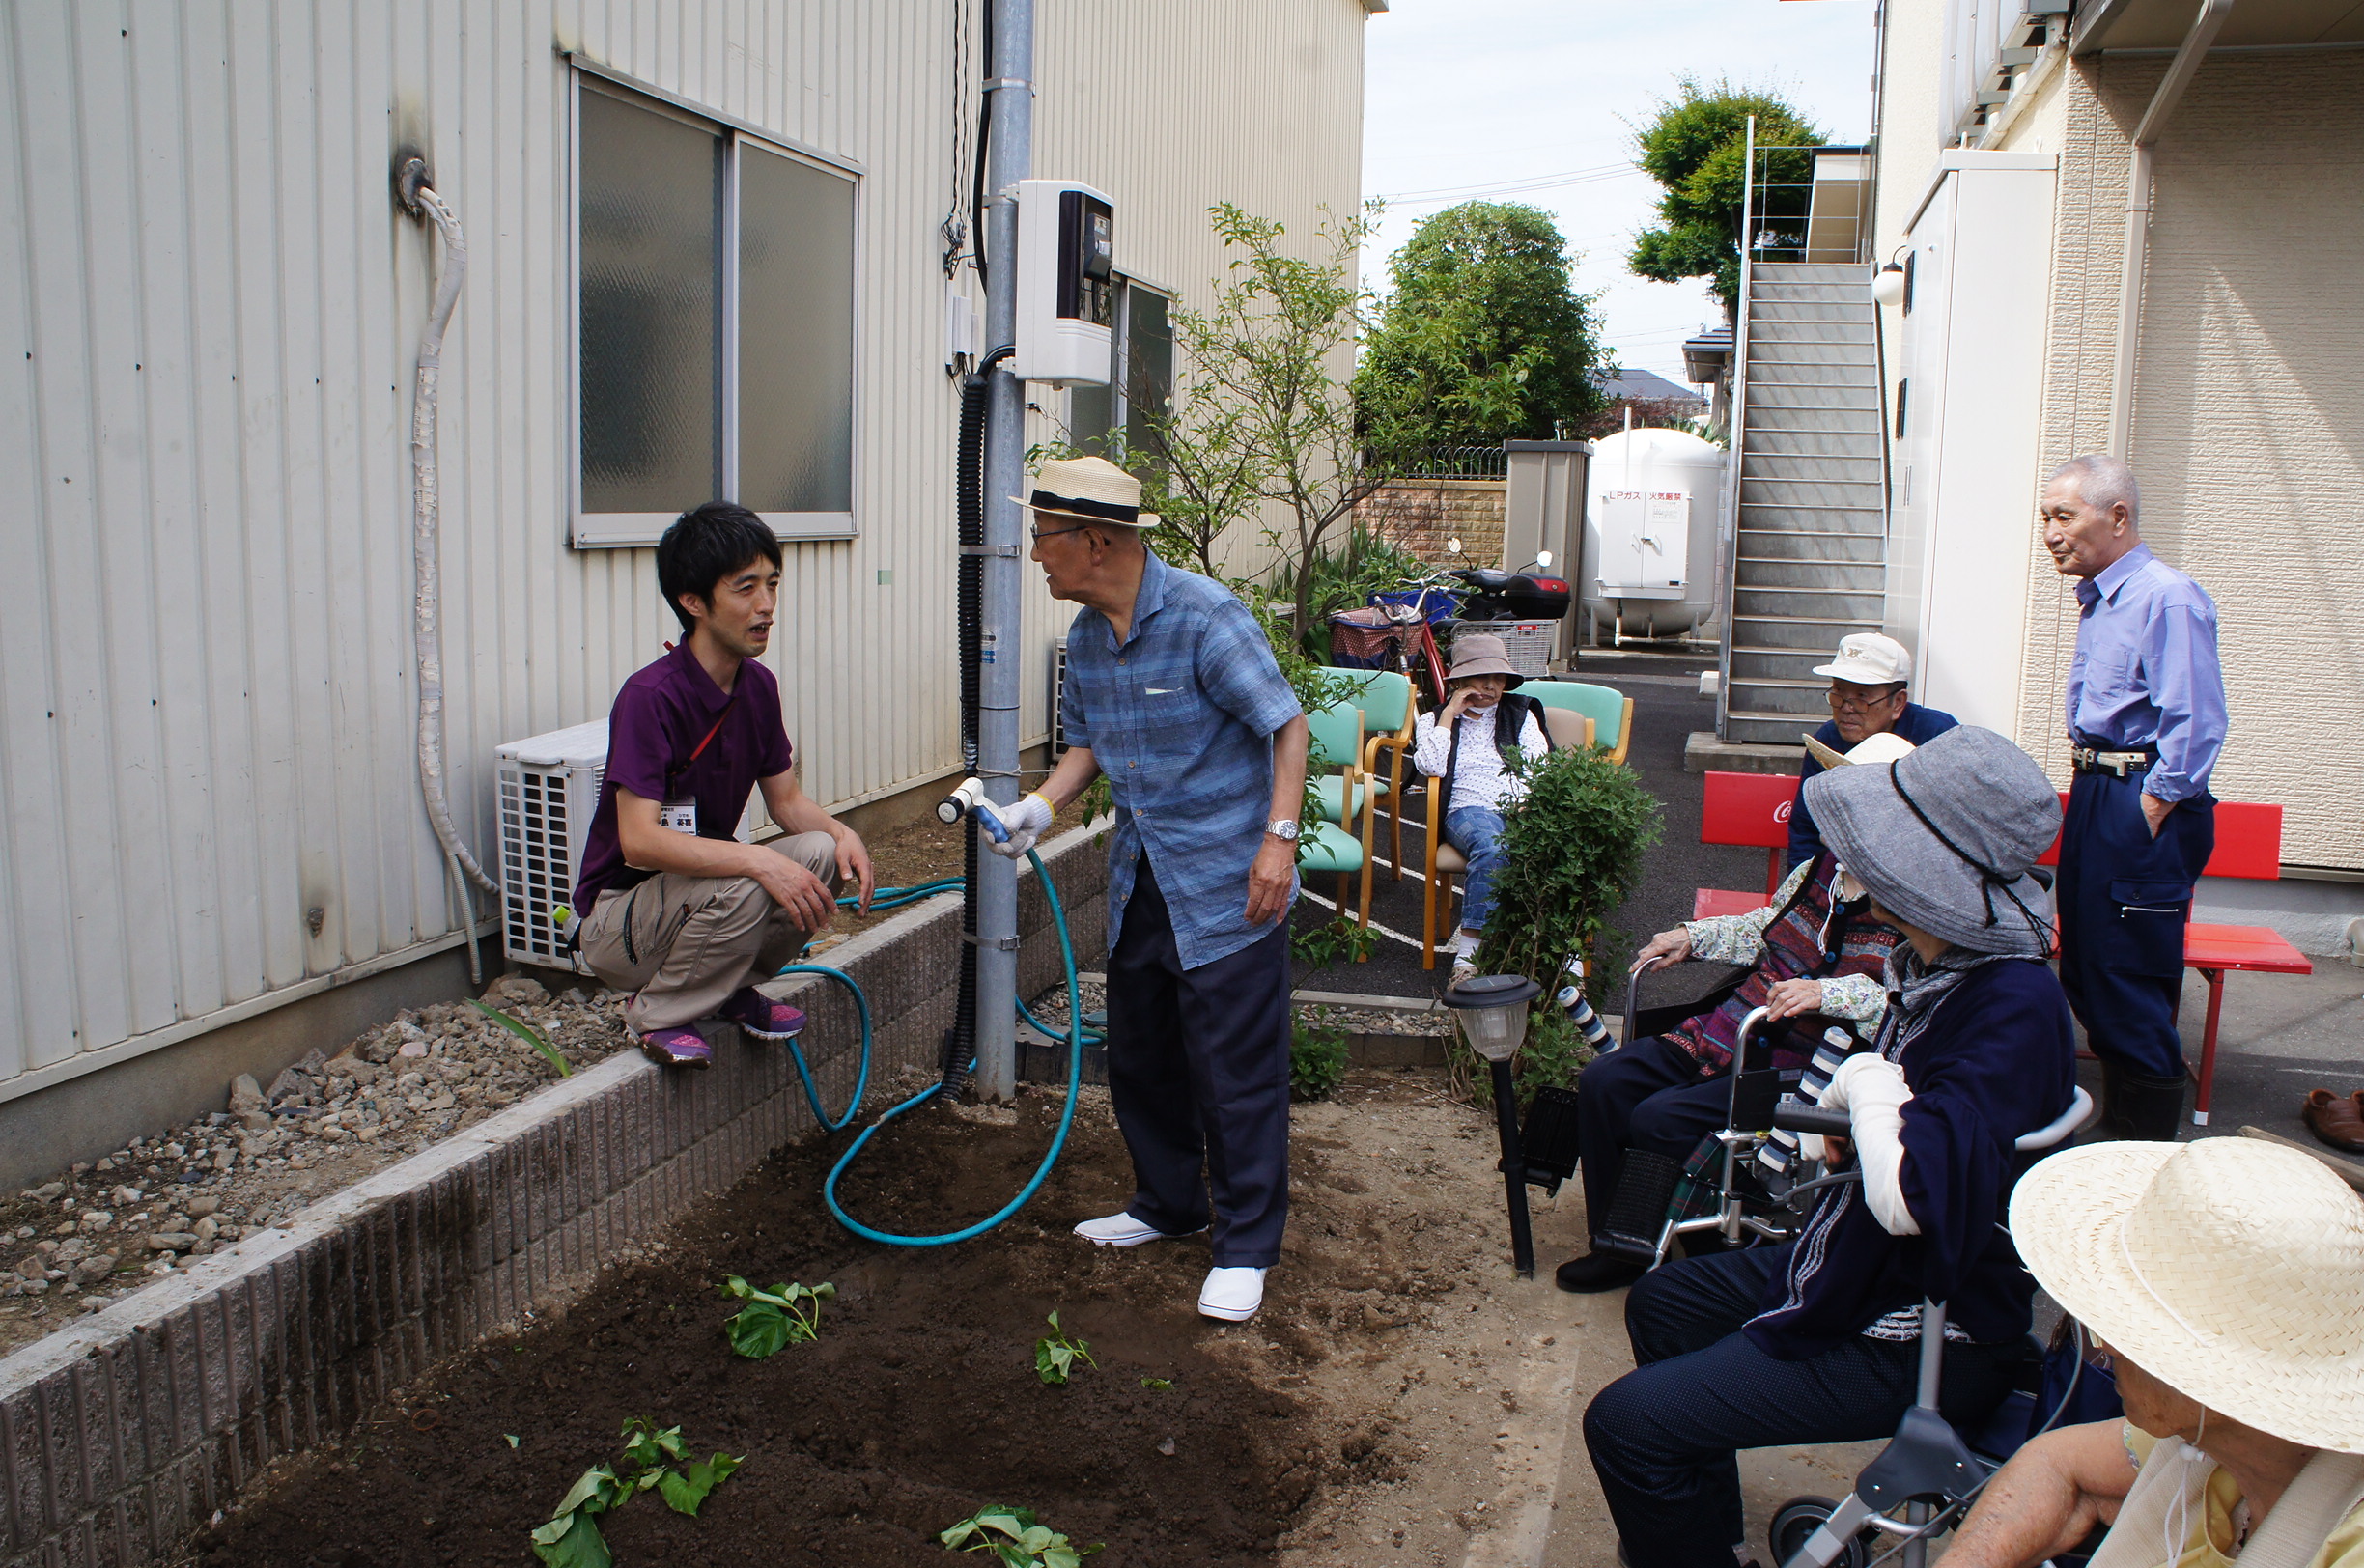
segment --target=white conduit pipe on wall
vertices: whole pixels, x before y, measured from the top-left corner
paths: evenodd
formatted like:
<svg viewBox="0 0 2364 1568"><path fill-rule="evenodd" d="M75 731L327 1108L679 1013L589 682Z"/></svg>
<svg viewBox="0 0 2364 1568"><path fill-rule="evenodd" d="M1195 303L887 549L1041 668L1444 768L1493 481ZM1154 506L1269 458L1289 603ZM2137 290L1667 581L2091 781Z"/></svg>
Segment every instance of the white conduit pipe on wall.
<svg viewBox="0 0 2364 1568"><path fill-rule="evenodd" d="M418 348L412 431L414 589L414 647L417 681L417 745L419 771L430 821L441 848L464 925L471 983L482 979L474 937L475 911L468 882L497 896L499 889L462 841L450 813L445 787L442 726L443 703L439 620L439 479L437 438L437 406L441 345L466 271L465 238L455 213L429 182L425 163L413 157L403 164L397 177L401 195L412 214L432 221L443 240L443 265Z"/></svg>
<svg viewBox="0 0 2364 1568"><path fill-rule="evenodd" d="M2117 342L2111 396L2107 453L2130 461L2130 422L2153 198L2153 145L2231 11L2236 0L2202 0L2201 8L2137 127L2130 145Z"/></svg>

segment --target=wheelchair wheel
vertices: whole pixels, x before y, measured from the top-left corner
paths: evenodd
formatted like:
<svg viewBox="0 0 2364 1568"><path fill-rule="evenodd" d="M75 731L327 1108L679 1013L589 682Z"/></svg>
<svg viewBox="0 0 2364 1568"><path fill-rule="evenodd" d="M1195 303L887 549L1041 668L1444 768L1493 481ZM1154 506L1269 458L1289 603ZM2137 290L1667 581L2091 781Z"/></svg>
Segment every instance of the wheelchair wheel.
<svg viewBox="0 0 2364 1568"><path fill-rule="evenodd" d="M1780 1568L1790 1560L1838 1507L1836 1500L1815 1496L1804 1496L1788 1499L1774 1515L1767 1528L1771 1568ZM1861 1537L1847 1542L1832 1563L1830 1568L1865 1568L1870 1556Z"/></svg>

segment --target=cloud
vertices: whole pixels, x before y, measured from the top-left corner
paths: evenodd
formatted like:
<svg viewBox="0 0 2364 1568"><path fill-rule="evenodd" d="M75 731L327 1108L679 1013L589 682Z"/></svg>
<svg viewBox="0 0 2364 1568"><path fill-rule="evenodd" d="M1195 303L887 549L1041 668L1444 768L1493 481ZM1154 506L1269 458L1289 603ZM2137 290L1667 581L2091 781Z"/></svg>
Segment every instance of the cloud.
<svg viewBox="0 0 2364 1568"><path fill-rule="evenodd" d="M1632 131L1684 75L1779 90L1841 143L1868 136L1872 51L1872 0L1646 0L1640 5L1598 0L1393 0L1366 25L1364 187L1370 194L1502 185L1587 170L1590 179L1501 197L1553 211L1579 257L1578 288L1598 293L1608 350L1623 363L1681 379L1680 341L1719 314L1703 284L1660 285L1633 277L1622 265L1632 235L1650 221L1658 187L1644 175L1596 173L1630 161ZM1386 259L1408 238L1415 220L1453 200L1444 195L1392 206L1364 263L1367 282L1384 289Z"/></svg>

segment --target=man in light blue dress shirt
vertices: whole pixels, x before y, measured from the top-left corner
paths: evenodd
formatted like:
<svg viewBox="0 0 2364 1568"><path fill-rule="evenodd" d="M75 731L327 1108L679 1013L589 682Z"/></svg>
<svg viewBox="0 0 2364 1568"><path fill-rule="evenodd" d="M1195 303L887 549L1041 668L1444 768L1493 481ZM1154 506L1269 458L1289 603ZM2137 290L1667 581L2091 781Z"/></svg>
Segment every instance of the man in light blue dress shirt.
<svg viewBox="0 0 2364 1568"><path fill-rule="evenodd" d="M2139 493L2129 466L2113 457L2072 459L2052 477L2040 503L2045 544L2062 574L2076 579L2080 628L2067 686L2066 719L2076 770L2062 840L2059 882L2062 982L2104 1071L2107 1124L2121 1136L2172 1141L2181 1124L2185 1068L2175 1014L2181 985L2185 931L2194 885L2213 850L2213 798L2207 785L2228 732L2213 602L2191 578L2159 561L2139 537Z"/></svg>
<svg viewBox="0 0 2364 1568"><path fill-rule="evenodd" d="M1211 1228L1212 1265L1196 1303L1203 1316L1241 1322L1259 1308L1266 1271L1278 1261L1287 1206L1290 1019L1287 914L1296 891L1295 853L1309 747L1309 724L1253 615L1220 582L1164 564L1140 537L1158 519L1139 510L1140 482L1100 458L1047 462L1031 493L1034 551L1054 597L1082 602L1069 633L1060 714L1069 747L1041 788L1002 814L1013 834L1000 853L1019 854L1098 775L1109 779L1115 808L1108 900L1108 1040L1111 1102L1136 1168L1136 1192L1122 1211L1077 1225L1077 1235L1101 1246L1133 1246Z"/></svg>

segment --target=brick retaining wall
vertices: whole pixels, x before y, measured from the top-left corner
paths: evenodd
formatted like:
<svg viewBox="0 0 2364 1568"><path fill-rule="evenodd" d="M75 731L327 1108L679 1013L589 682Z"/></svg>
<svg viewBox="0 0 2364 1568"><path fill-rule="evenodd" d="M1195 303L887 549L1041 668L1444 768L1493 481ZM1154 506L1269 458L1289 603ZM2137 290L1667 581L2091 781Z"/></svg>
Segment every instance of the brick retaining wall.
<svg viewBox="0 0 2364 1568"><path fill-rule="evenodd" d="M446 1356L566 1299L625 1246L645 1239L815 1125L786 1051L750 1045L722 1030L711 1071L668 1074L636 1053L618 1054L311 1207L286 1225L250 1237L0 1360L0 1562L11 1568L133 1568L166 1555L272 1461L352 1429L372 1406ZM960 954L958 899L943 898L909 910L827 955L863 987L873 1011L874 1086L911 1064L933 1069L953 1012ZM857 1011L845 988L816 976L798 998L811 1020L802 1040L828 1105L842 1105L854 1079L859 1036ZM1098 968L1104 951L1106 855L1084 829L1047 847L1082 967ZM1060 976L1057 945L1040 886L1021 873L1021 987L1030 995Z"/></svg>

